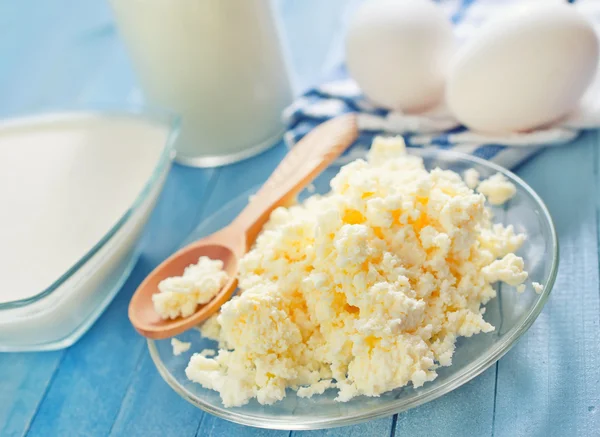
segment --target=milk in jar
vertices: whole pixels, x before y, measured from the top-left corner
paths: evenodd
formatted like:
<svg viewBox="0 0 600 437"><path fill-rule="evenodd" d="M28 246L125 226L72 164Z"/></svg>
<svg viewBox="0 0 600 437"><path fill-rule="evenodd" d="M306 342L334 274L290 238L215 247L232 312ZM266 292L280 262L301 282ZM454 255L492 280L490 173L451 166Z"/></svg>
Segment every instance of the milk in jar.
<svg viewBox="0 0 600 437"><path fill-rule="evenodd" d="M291 102L292 94L289 78L269 0L110 0L121 32L148 103L174 110L182 116L182 130L176 148L178 162L198 166L213 166L227 164L253 155L276 143L283 132L281 112Z"/></svg>

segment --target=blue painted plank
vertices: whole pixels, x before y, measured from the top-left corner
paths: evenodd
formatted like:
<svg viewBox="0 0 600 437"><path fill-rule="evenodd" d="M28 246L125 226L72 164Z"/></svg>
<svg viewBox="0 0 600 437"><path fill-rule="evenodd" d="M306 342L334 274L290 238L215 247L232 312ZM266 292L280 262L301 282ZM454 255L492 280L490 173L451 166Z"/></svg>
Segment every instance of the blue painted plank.
<svg viewBox="0 0 600 437"><path fill-rule="evenodd" d="M510 353L499 363L497 403L494 431L494 436L562 435L597 435L600 425L600 308L598 273L597 226L598 179L593 173L597 158L598 133L587 134L571 145L546 151L518 172L543 197L551 212L559 234L561 257L558 278L546 307L532 328Z"/></svg>
<svg viewBox="0 0 600 437"><path fill-rule="evenodd" d="M58 435L84 436L89 435L105 435L112 424L123 393L135 368L139 356L144 346L128 322L126 309L131 291L144 275L145 269L136 268L121 292L99 321L77 344L66 351L63 361L54 377L35 417L32 422L28 435L35 436L47 436L51 430Z"/></svg>
<svg viewBox="0 0 600 437"><path fill-rule="evenodd" d="M205 413L195 407L184 400L163 381L146 350L145 350L137 367L110 432L110 436L144 437L153 435L176 436L194 436Z"/></svg>
<svg viewBox="0 0 600 437"><path fill-rule="evenodd" d="M183 240L194 228L208 210L206 202L210 197L216 181L218 170L212 169L199 169L186 167L175 164L169 175L158 203L150 218L141 243L143 248L142 259L146 260L150 265L154 266L162 262L164 258L175 251Z"/></svg>
<svg viewBox="0 0 600 437"><path fill-rule="evenodd" d="M313 431L295 431L291 433L291 436L296 437L359 437L370 436L385 437L390 436L393 430L393 424L392 417L388 417L363 423L356 425Z"/></svg>
<svg viewBox="0 0 600 437"><path fill-rule="evenodd" d="M212 212L216 211L224 205L252 188L262 184L269 176L277 166L287 151L287 147L281 142L274 147L248 161L239 162L219 169L212 192L206 203L206 217Z"/></svg>
<svg viewBox="0 0 600 437"><path fill-rule="evenodd" d="M446 437L479 436L491 436L494 404L494 389L496 373L496 368L493 366L474 380L438 399L398 415L395 433L395 437L427 437L435 435L442 435Z"/></svg>
<svg viewBox="0 0 600 437"><path fill-rule="evenodd" d="M280 431L255 428L236 424L216 417L206 413L203 417L195 435L197 437L229 437L233 436L238 437L245 437L249 436L254 437L286 437L290 435L289 431Z"/></svg>
<svg viewBox="0 0 600 437"><path fill-rule="evenodd" d="M24 435L38 408L49 382L55 373L60 363L64 353L63 351L44 353L0 353L0 368L2 372L0 383L0 435L6 437L15 437Z"/></svg>

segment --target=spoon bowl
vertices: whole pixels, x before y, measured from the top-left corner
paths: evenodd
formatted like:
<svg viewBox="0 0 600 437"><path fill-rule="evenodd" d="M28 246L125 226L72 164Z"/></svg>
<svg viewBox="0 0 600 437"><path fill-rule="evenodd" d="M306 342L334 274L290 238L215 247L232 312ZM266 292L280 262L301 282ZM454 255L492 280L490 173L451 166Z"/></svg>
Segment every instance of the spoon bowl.
<svg viewBox="0 0 600 437"><path fill-rule="evenodd" d="M236 289L237 285L237 271L238 259L247 251L245 238L240 238L237 244L231 244L219 234L230 233L229 227L181 249L158 266L152 274L143 281L132 298L129 308L129 317L136 330L145 337L157 339L167 338L189 329L205 320L213 314L229 299ZM229 279L225 285L213 299L204 305L200 306L192 316L169 320L162 319L155 311L152 300L152 295L158 291L158 284L166 278L180 275L188 265L197 263L202 255L215 260L221 260Z"/></svg>
<svg viewBox="0 0 600 437"><path fill-rule="evenodd" d="M239 259L249 250L274 209L290 202L305 187L351 145L359 137L355 114L346 114L321 124L302 139L286 156L246 207L231 224L212 234L181 249L158 266L140 285L132 297L129 307L129 319L137 331L144 336L153 339L163 339L177 335L204 321L218 311L221 306L231 297L237 286L237 272ZM194 314L186 318L162 319L155 311L151 295L159 292L158 286L161 281L169 277L180 276L186 267L197 262L202 255L215 260L221 260L230 279L211 301L203 305L198 305Z"/></svg>

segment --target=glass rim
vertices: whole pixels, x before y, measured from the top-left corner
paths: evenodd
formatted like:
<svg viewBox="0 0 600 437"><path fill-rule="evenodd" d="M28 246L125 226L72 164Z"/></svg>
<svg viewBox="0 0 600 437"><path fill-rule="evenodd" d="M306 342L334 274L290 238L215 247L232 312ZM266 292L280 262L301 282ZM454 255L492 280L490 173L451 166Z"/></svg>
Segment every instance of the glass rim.
<svg viewBox="0 0 600 437"><path fill-rule="evenodd" d="M151 193L154 186L159 182L166 165L170 165L174 158L174 146L181 127L181 121L180 116L169 110L152 106L132 104L84 104L78 105L51 107L39 107L35 111L13 114L0 121L0 129L23 126L31 123L42 122L50 123L55 121L68 120L78 117L93 115L112 116L125 116L154 121L164 124L169 130L168 135L162 150L149 178L131 205L108 231L80 258L68 269L48 286L38 293L29 297L0 303L0 311L17 309L31 305L50 295L56 291L75 274L96 254L106 245L117 232L123 228L130 218L145 202Z"/></svg>
<svg viewBox="0 0 600 437"><path fill-rule="evenodd" d="M555 226L547 206L537 193L524 181L514 173L494 163L472 155L450 150L416 147L407 147L408 153L420 156L442 156L468 161L501 173L531 196L543 213L544 220L549 224L552 260L549 272L544 281L544 289L521 323L512 327L497 344L495 344L488 354L480 356L460 371L457 376L437 387L431 388L424 387L418 388L422 392L409 402L398 400L382 407L367 410L351 417L321 418L299 422L292 422L286 419L275 419L238 412L236 410L210 404L199 399L186 389L170 372L163 363L154 340L146 339L150 355L160 375L174 391L187 401L204 411L226 420L240 424L259 428L281 430L313 430L352 425L400 413L438 398L463 385L482 373L504 356L537 319L548 299L557 277L559 260L559 245ZM246 198L260 187L257 186L235 197L201 222L209 221L213 215L233 206L241 198ZM330 167L340 167L346 163L334 163Z"/></svg>

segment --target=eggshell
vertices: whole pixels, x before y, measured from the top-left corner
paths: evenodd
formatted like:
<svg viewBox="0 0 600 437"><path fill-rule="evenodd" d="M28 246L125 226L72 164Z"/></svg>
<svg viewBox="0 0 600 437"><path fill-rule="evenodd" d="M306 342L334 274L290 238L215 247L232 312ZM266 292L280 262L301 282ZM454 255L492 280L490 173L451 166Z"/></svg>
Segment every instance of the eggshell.
<svg viewBox="0 0 600 437"><path fill-rule="evenodd" d="M488 22L458 50L446 83L446 99L448 107L457 119L472 130L494 133L525 131L548 124L561 118L574 108L593 79L598 64L599 46L598 39L591 24L570 5L562 3L532 3L519 6Z"/></svg>
<svg viewBox="0 0 600 437"><path fill-rule="evenodd" d="M377 105L387 108L409 112L417 112L436 105L443 97L445 75L454 50L454 38L451 24L439 7L429 0L371 0L363 4L356 12L349 25L345 46L346 62L349 73L356 81L367 98Z"/></svg>

